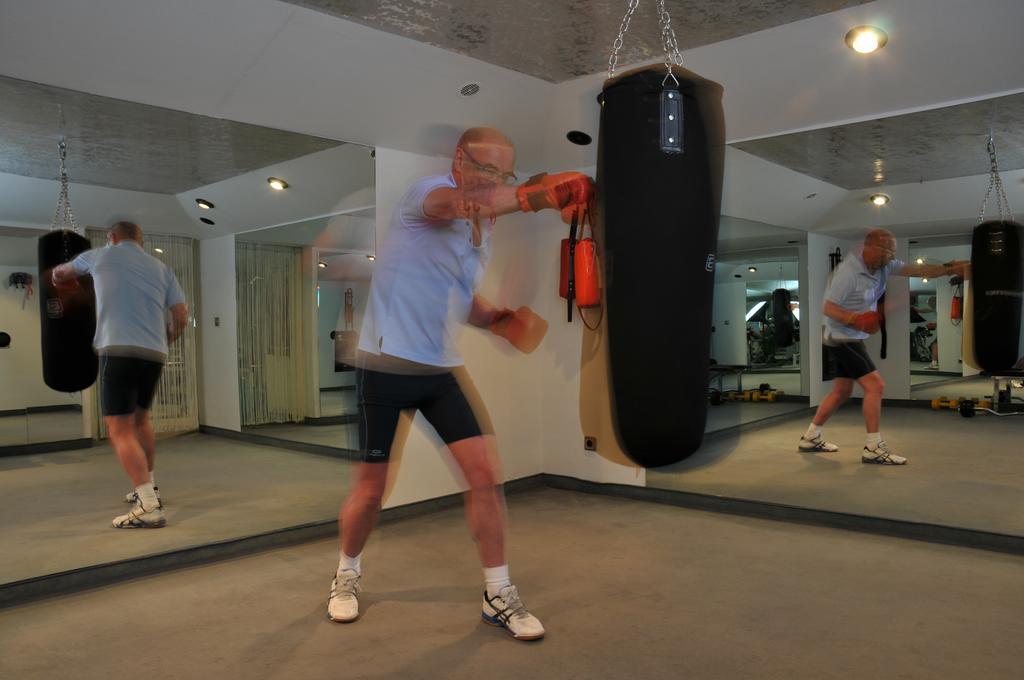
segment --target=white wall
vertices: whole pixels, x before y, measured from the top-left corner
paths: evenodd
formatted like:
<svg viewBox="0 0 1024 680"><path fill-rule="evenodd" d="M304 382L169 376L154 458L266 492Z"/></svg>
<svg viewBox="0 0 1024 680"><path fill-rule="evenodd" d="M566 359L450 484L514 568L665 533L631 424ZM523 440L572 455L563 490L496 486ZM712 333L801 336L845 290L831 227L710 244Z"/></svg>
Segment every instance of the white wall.
<svg viewBox="0 0 1024 680"><path fill-rule="evenodd" d="M489 411L497 432L499 451L507 481L542 472L542 434L539 427L542 397L541 373L546 367L540 350L531 355L522 355L494 336L474 328L466 328L459 345L467 367ZM513 307L529 305L537 309L541 293L534 264L535 240L539 228L531 216L515 215L501 218L494 231L493 254L480 292L497 304ZM391 507L458 492L462 489L449 470L442 444L422 417L418 415L403 452L396 480L385 505ZM449 172L450 159L424 156L377 147L376 181L378 242L383 242L394 206L412 181L426 175Z"/></svg>
<svg viewBox="0 0 1024 680"><path fill-rule="evenodd" d="M344 292L351 287L353 294L353 327L357 333L361 328L370 282L362 281L345 282L341 281L319 281L320 299L318 313L318 326L317 339L320 389L354 384L354 371L334 372L335 341L330 338L330 332L345 329L344 310Z"/></svg>
<svg viewBox="0 0 1024 680"><path fill-rule="evenodd" d="M22 265L0 266L0 330L11 335L11 344L0 352L0 411L23 409L29 407L81 404L81 393L66 394L52 390L43 383L40 316L38 293L38 271L35 263ZM33 296L26 301L24 289L7 288L8 277L14 272L27 272L33 276Z"/></svg>
<svg viewBox="0 0 1024 680"><path fill-rule="evenodd" d="M742 280L715 284L714 292L713 315L712 324L715 330L712 334L712 358L720 364L727 365L745 365L748 360L745 316L746 312L746 283Z"/></svg>
<svg viewBox="0 0 1024 680"><path fill-rule="evenodd" d="M201 358L200 394L201 401L200 424L237 431L241 431L240 414L238 362L237 315L235 268L235 240L233 235L200 241L200 312L198 326L201 338L200 346Z"/></svg>

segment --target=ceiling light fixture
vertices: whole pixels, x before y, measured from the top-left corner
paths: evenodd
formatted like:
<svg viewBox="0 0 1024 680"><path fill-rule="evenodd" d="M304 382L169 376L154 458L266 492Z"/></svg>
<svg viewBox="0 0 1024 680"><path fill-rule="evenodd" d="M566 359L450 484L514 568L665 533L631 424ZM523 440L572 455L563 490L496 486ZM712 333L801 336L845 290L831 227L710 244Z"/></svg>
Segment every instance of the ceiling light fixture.
<svg viewBox="0 0 1024 680"><path fill-rule="evenodd" d="M888 38L887 33L878 27L867 25L863 25L852 28L846 35L845 42L848 47L861 54L868 54L876 52L886 45Z"/></svg>
<svg viewBox="0 0 1024 680"><path fill-rule="evenodd" d="M289 183L282 179L274 177L268 177L267 181L271 188L277 191L281 191L289 187Z"/></svg>
<svg viewBox="0 0 1024 680"><path fill-rule="evenodd" d="M375 255L371 254L367 254L366 257L370 262L374 262L376 258L375 259Z"/></svg>
<svg viewBox="0 0 1024 680"><path fill-rule="evenodd" d="M204 217L200 217L199 220L200 221L205 224L210 225L215 225L215 222L211 219Z"/></svg>
<svg viewBox="0 0 1024 680"><path fill-rule="evenodd" d="M200 209L208 210L212 209L216 206L211 202L204 199L198 198L194 200L196 204Z"/></svg>
<svg viewBox="0 0 1024 680"><path fill-rule="evenodd" d="M159 248L154 248L154 252L162 254L164 252L163 249Z"/></svg>
<svg viewBox="0 0 1024 680"><path fill-rule="evenodd" d="M922 278L922 283L928 283L928 278Z"/></svg>
<svg viewBox="0 0 1024 680"><path fill-rule="evenodd" d="M920 257L919 257L914 261L919 265L924 264L924 258Z"/></svg>
<svg viewBox="0 0 1024 680"><path fill-rule="evenodd" d="M885 194L879 193L870 195L869 199L874 205L879 206L883 206L888 204L891 200L889 196Z"/></svg>
<svg viewBox="0 0 1024 680"><path fill-rule="evenodd" d="M327 268L327 264L325 261L321 260L318 263L318 267L322 269L323 269Z"/></svg>
<svg viewBox="0 0 1024 680"><path fill-rule="evenodd" d="M753 272L757 272L757 268L754 266L749 266L748 268L748 272L755 273Z"/></svg>

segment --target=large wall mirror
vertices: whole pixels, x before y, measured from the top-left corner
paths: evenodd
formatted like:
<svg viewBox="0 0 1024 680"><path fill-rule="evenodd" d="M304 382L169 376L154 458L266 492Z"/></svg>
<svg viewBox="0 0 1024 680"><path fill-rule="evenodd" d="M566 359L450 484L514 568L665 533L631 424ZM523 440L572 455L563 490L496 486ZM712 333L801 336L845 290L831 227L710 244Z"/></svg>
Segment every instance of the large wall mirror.
<svg viewBox="0 0 1024 680"><path fill-rule="evenodd" d="M803 404L731 402L709 406L709 431L700 450L685 462L647 472L648 486L761 501L804 508L1015 536L1024 535L1024 518L1019 514L1022 464L1016 444L1024 419L982 413L967 419L949 405L964 399L982 402L995 398L992 377L982 377L962 360L963 316L971 281L891 277L886 299L886 355L881 356L882 332L869 337L867 347L886 384L880 432L910 460L906 466L887 468L860 463L866 432L858 393L825 424L825 437L841 447L833 454L798 453L797 441L810 423L814 406L834 385L823 379L821 360L821 307L835 257L856 257L870 228L885 228L896 234L897 257L909 263L938 264L971 258L971 237L990 179L989 134L993 137L1010 205L1019 212L1024 205L1024 93L880 119L736 143L727 148L723 225L716 281L713 356L720 364L743 366L743 390L767 383L806 398ZM789 349L771 345L770 294L786 289L799 338ZM722 418L737 406L761 416ZM725 368L724 390L740 388ZM790 413L767 411L792 406Z"/></svg>
<svg viewBox="0 0 1024 680"><path fill-rule="evenodd" d="M333 519L351 464L344 456L327 456L301 448L310 439L343 454L354 447L352 372L335 363L334 336L358 331L374 254L374 162L372 150L344 142L185 113L0 77L0 387L0 543L19 546L0 555L0 586L48 575L326 521ZM104 247L107 226L120 219L138 222L145 234L144 250L172 269L186 295L191 315L184 336L170 348L152 411L158 438L156 476L168 519L168 529L126 533L111 528L111 518L124 512L129 483L107 442L94 387L71 395L52 391L42 382L36 241L50 228L59 193L57 140L66 138L70 199L82 234L96 247ZM295 427L257 444L240 440L249 428ZM213 397L210 388L227 385L226 398Z"/></svg>

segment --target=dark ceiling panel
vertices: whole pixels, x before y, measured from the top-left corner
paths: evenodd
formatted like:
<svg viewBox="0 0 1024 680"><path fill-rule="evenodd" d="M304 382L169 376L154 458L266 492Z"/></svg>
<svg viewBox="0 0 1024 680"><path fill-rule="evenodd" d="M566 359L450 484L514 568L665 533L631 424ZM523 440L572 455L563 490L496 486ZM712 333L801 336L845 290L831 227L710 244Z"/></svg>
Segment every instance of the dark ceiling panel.
<svg viewBox="0 0 1024 680"><path fill-rule="evenodd" d="M849 190L985 174L991 169L986 147L990 129L994 135L1000 171L1024 169L1024 93L948 107L884 118L876 120L737 143L732 146L782 166Z"/></svg>
<svg viewBox="0 0 1024 680"><path fill-rule="evenodd" d="M0 172L54 180L58 174L57 144L60 134L59 104L63 111L68 148L68 172L72 182L115 188L166 194L174 194L234 177L250 171L340 145L342 142L103 97L0 76Z"/></svg>
<svg viewBox="0 0 1024 680"><path fill-rule="evenodd" d="M306 7L556 83L607 70L610 49L628 5L625 0L381 0L285 0ZM714 43L869 2L869 0L668 0L666 7L671 16L678 43L682 50ZM635 13L618 64L623 65L661 58L662 50L655 0L643 0Z"/></svg>

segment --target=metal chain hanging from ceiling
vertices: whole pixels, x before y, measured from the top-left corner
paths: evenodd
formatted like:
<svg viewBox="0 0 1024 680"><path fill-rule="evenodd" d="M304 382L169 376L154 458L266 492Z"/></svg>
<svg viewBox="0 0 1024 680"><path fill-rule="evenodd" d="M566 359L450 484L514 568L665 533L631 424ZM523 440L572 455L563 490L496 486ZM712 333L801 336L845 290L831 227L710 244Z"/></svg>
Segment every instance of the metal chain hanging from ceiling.
<svg viewBox="0 0 1024 680"><path fill-rule="evenodd" d="M664 63L667 71L662 85L671 78L678 87L678 82L671 70L673 65L682 66L683 61L674 30L671 24L671 17L665 6L665 0L657 0L656 7L661 33L662 46L664 53ZM617 67L619 53L624 43L624 37L628 31L631 20L639 4L639 0L628 0L627 9L620 24L618 35L613 42L611 53L609 58L608 79L613 78Z"/></svg>
<svg viewBox="0 0 1024 680"><path fill-rule="evenodd" d="M980 209L979 223L984 222L988 202L995 189L999 221L1012 221L1013 215L1001 179L995 147L993 134L990 130L987 145L990 163L990 182Z"/></svg>
<svg viewBox="0 0 1024 680"><path fill-rule="evenodd" d="M62 229L69 229L77 233L81 233L73 212L69 195L69 180L66 166L67 148L66 140L63 133L64 125L64 118L62 108L58 107L60 120L61 134L58 146L58 152L60 173L59 180L61 184L61 188L59 197L51 227L51 230Z"/></svg>

